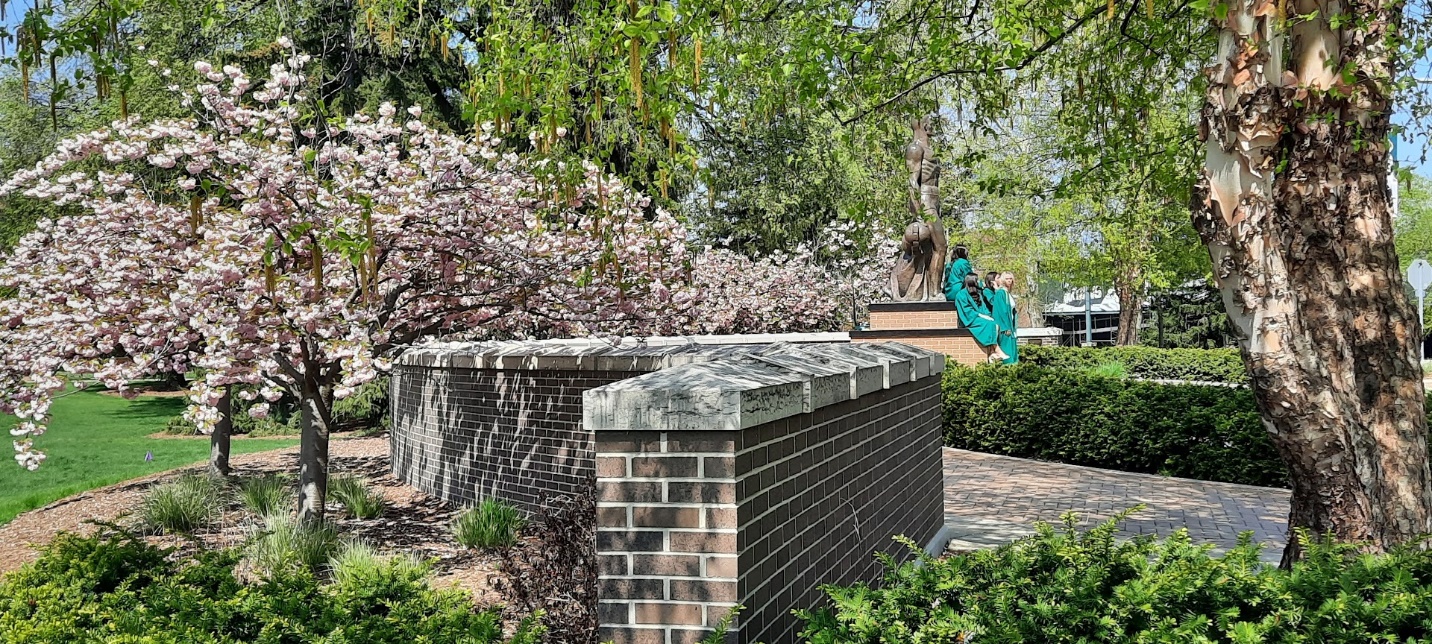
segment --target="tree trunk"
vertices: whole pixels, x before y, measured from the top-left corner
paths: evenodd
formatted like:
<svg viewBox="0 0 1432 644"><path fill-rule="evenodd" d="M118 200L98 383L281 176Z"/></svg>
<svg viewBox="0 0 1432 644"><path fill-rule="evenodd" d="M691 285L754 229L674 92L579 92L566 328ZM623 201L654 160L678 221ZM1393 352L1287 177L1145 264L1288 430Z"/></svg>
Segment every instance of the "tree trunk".
<svg viewBox="0 0 1432 644"><path fill-rule="evenodd" d="M1432 505L1416 312L1405 297L1393 243L1387 179L1391 52L1385 40L1401 5L1387 0L1366 0L1350 6L1360 15L1334 30L1328 19L1345 10L1339 2L1295 0L1287 13L1316 18L1290 21L1290 33L1280 33L1277 3L1268 0L1233 0L1226 20L1218 22L1220 45L1200 123L1207 150L1205 177L1193 222L1210 251L1218 285L1235 328L1266 428L1292 476L1291 526L1362 544L1374 553L1432 531ZM1301 557L1301 546L1291 533L1284 566Z"/></svg>
<svg viewBox="0 0 1432 644"><path fill-rule="evenodd" d="M208 468L211 475L221 477L226 477L231 473L230 462L230 448L232 429L231 389L226 386L223 395L217 403L217 409L219 418L211 434L211 449Z"/></svg>
<svg viewBox="0 0 1432 644"><path fill-rule="evenodd" d="M300 399L301 440L299 459L299 477L298 516L300 523L322 521L325 515L326 494L328 478L329 444L331 417L325 387L309 382L305 384Z"/></svg>
<svg viewBox="0 0 1432 644"><path fill-rule="evenodd" d="M1116 339L1116 344L1120 346L1138 345L1139 335L1139 324L1141 316L1142 296L1139 289L1128 284L1115 284L1116 295L1119 301L1120 309Z"/></svg>

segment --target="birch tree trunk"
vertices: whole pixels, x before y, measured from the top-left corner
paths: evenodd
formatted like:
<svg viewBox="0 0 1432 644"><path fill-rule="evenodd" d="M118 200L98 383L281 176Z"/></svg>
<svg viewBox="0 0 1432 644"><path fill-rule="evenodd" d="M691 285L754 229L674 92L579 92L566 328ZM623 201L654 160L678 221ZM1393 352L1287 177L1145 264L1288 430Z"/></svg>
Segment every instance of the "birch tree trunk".
<svg viewBox="0 0 1432 644"><path fill-rule="evenodd" d="M1288 22L1280 21L1280 4L1271 0L1231 0L1227 19L1216 22L1220 38L1200 127L1207 151L1205 174L1192 222L1208 247L1228 313L1239 332L1242 352L1267 430L1293 476L1290 525L1364 544L1367 551L1378 552L1432 530L1432 508L1416 311L1405 296L1394 248L1387 181L1392 53L1386 38L1399 19L1401 4L1388 0L1284 0ZM1301 557L1301 546L1291 533L1284 566Z"/></svg>
<svg viewBox="0 0 1432 644"><path fill-rule="evenodd" d="M331 416L327 387L317 384L310 379L305 383L300 400L301 428L299 469L298 520L304 523L324 520L328 477Z"/></svg>
<svg viewBox="0 0 1432 644"><path fill-rule="evenodd" d="M230 462L230 452L232 429L232 418L231 391L230 387L225 387L224 393L217 404L218 420L211 434L211 450L208 469L212 476L225 477L231 473Z"/></svg>

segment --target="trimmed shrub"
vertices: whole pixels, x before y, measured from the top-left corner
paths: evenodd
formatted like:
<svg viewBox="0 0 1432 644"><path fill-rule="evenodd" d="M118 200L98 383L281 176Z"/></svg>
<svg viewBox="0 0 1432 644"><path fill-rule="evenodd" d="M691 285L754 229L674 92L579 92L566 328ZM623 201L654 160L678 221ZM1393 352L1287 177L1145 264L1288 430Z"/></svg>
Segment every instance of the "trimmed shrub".
<svg viewBox="0 0 1432 644"><path fill-rule="evenodd" d="M185 474L174 480L156 485L146 492L141 502L140 517L143 524L151 529L173 534L189 534L212 523L221 510L223 490L221 483L205 475Z"/></svg>
<svg viewBox="0 0 1432 644"><path fill-rule="evenodd" d="M1210 546L1192 546L1185 530L1159 542L1145 537L1116 541L1114 520L1080 534L1069 517L1060 532L1043 525L1035 536L1000 548L940 559L929 558L912 542L907 542L919 560L893 568L889 556L883 584L825 588L833 607L798 613L806 622L804 637L813 644L865 644L871 642L930 642L1000 644L1031 642L1065 643L1192 642L1222 643L1283 642L1355 643L1428 641L1432 634L1432 553L1409 549L1387 555L1352 556L1355 549L1308 540L1307 559L1287 571L1259 563L1258 547L1246 542L1219 558L1209 555Z"/></svg>
<svg viewBox="0 0 1432 644"><path fill-rule="evenodd" d="M1215 386L1170 385L1103 377L1084 372L1024 365L947 369L944 375L944 437L947 446L990 453L1125 471L1267 486L1285 486L1287 481L1286 468L1273 449L1250 389Z"/></svg>
<svg viewBox="0 0 1432 644"><path fill-rule="evenodd" d="M452 525L452 532L458 543L468 548L503 548L513 546L524 523L520 510L511 504L496 498L487 498L476 507L464 511L455 518Z"/></svg>
<svg viewBox="0 0 1432 644"><path fill-rule="evenodd" d="M370 487L366 481L356 477L343 475L330 478L328 484L328 496L342 505L354 517L362 519L371 519L380 516L387 507L386 499L378 492Z"/></svg>
<svg viewBox="0 0 1432 644"><path fill-rule="evenodd" d="M1129 346L1098 348L1021 345L1019 349L1020 363L1039 366L1086 371L1114 362L1122 364L1128 377L1142 379L1188 380L1224 383L1247 384L1248 377L1238 349L1161 349L1153 347Z"/></svg>
<svg viewBox="0 0 1432 644"><path fill-rule="evenodd" d="M327 520L303 524L287 514L276 514L264 517L265 525L252 539L246 550L247 559L258 569L270 575L275 575L298 569L314 572L321 570L329 561L340 545L337 526Z"/></svg>
<svg viewBox="0 0 1432 644"><path fill-rule="evenodd" d="M47 547L39 559L0 580L0 644L67 642L158 643L197 642L284 642L402 644L421 642L461 642L469 644L537 644L544 629L531 616L512 625L513 634L504 640L502 614L498 608L476 609L471 596L456 589L435 590L425 583L423 573L395 560L327 584L305 569L285 569L259 583L242 585L233 572L240 553L231 549L205 552L190 560L170 563L162 551L132 536L109 530L93 537L63 536Z"/></svg>
<svg viewBox="0 0 1432 644"><path fill-rule="evenodd" d="M269 474L244 480L239 485L241 503L246 507L261 516L267 516L286 511L288 506L294 502L294 494L292 480L287 476L276 474Z"/></svg>

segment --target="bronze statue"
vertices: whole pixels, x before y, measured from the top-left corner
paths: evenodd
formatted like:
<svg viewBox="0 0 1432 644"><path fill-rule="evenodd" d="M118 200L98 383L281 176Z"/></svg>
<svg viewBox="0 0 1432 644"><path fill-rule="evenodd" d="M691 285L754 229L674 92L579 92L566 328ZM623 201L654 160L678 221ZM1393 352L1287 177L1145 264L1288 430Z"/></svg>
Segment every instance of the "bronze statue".
<svg viewBox="0 0 1432 644"><path fill-rule="evenodd" d="M947 250L947 242L940 216L938 183L941 170L929 141L929 117L912 122L914 138L905 148L905 160L910 174L907 207L918 220L906 227L902 245L902 252L892 271L889 288L890 294L896 301L944 301L943 284Z"/></svg>

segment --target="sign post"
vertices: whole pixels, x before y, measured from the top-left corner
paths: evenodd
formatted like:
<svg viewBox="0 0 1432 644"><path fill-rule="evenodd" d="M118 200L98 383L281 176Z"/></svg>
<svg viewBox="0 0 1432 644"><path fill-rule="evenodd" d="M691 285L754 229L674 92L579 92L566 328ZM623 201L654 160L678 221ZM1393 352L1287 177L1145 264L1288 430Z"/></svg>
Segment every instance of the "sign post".
<svg viewBox="0 0 1432 644"><path fill-rule="evenodd" d="M1422 333L1425 334L1425 298L1428 287L1432 285L1432 265L1424 259L1417 259L1412 262L1407 271L1407 276L1417 295L1419 306L1419 320ZM1419 351L1423 359L1426 359L1424 337L1419 337L1423 350Z"/></svg>

